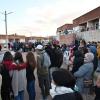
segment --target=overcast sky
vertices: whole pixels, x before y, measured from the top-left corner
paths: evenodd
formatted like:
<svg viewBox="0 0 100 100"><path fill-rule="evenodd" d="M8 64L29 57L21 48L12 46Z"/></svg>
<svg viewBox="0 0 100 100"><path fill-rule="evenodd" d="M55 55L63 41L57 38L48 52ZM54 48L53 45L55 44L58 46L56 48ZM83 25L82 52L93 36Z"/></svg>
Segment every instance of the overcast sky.
<svg viewBox="0 0 100 100"><path fill-rule="evenodd" d="M68 23L72 23L72 20L99 6L100 6L100 0L0 0L0 12L2 12L2 13L6 10L9 14L9 12L13 12L13 13L8 15L7 17L8 25L8 34L15 34L13 33L21 34L38 36L44 36L55 35L57 27L58 27L64 24ZM0 14L0 34L5 34L5 28L4 19L4 15Z"/></svg>

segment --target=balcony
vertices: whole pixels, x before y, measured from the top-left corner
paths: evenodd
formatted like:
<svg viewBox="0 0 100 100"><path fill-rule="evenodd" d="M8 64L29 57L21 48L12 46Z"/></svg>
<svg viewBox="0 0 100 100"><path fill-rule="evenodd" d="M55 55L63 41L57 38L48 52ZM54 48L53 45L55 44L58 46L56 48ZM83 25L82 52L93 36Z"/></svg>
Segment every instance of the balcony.
<svg viewBox="0 0 100 100"><path fill-rule="evenodd" d="M100 29L91 29L91 30L79 32L75 32L75 34L79 37L77 38L82 38L86 40L87 41L97 41L95 42L100 41Z"/></svg>
<svg viewBox="0 0 100 100"><path fill-rule="evenodd" d="M100 25L95 25L97 26L89 27L88 27L80 29L80 32L89 31L94 30L98 30L100 26Z"/></svg>

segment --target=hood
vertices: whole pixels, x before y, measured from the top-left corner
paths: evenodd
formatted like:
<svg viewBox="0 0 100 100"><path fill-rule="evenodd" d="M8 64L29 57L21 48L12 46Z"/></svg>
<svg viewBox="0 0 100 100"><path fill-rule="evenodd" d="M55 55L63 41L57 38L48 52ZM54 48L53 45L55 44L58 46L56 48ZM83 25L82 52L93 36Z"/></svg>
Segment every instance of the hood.
<svg viewBox="0 0 100 100"><path fill-rule="evenodd" d="M44 50L40 51L38 51L37 54L39 55L44 53L46 51Z"/></svg>
<svg viewBox="0 0 100 100"><path fill-rule="evenodd" d="M50 94L53 99L56 95L60 95L68 93L73 93L74 92L71 88L63 87L58 87L54 84L52 82L51 86L52 88L50 90Z"/></svg>

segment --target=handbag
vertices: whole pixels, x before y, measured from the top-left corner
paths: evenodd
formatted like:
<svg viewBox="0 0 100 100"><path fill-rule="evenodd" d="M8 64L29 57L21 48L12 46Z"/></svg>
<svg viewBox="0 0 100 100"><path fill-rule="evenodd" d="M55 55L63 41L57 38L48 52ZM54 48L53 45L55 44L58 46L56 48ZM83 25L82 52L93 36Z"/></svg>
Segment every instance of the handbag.
<svg viewBox="0 0 100 100"><path fill-rule="evenodd" d="M88 80L86 79L83 80L84 86L84 88L90 88L93 84L93 80L91 79Z"/></svg>

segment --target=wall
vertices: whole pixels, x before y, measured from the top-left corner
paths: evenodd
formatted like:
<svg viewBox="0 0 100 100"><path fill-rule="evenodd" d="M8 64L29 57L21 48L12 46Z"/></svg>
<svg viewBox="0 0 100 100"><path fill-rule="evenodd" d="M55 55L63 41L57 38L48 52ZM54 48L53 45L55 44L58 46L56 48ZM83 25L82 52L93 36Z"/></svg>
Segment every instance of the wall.
<svg viewBox="0 0 100 100"><path fill-rule="evenodd" d="M99 30L100 28L100 17L99 19Z"/></svg>
<svg viewBox="0 0 100 100"><path fill-rule="evenodd" d="M100 41L100 30L92 30L90 31L80 32L78 33L77 31L76 35L80 38L82 38L86 40L87 41L97 41L95 42Z"/></svg>
<svg viewBox="0 0 100 100"><path fill-rule="evenodd" d="M80 32L80 26L76 26L78 27L74 27L73 30L75 32Z"/></svg>
<svg viewBox="0 0 100 100"><path fill-rule="evenodd" d="M25 42L25 39L20 39L20 42Z"/></svg>
<svg viewBox="0 0 100 100"><path fill-rule="evenodd" d="M6 43L6 40L4 39L0 39L0 43L3 44L1 43Z"/></svg>
<svg viewBox="0 0 100 100"><path fill-rule="evenodd" d="M60 44L65 44L63 43L69 44L67 45L73 44L73 43L75 39L75 34L69 34L67 35L60 35Z"/></svg>
<svg viewBox="0 0 100 100"><path fill-rule="evenodd" d="M87 24L88 29L89 28L93 27L93 25L92 21L88 21Z"/></svg>

